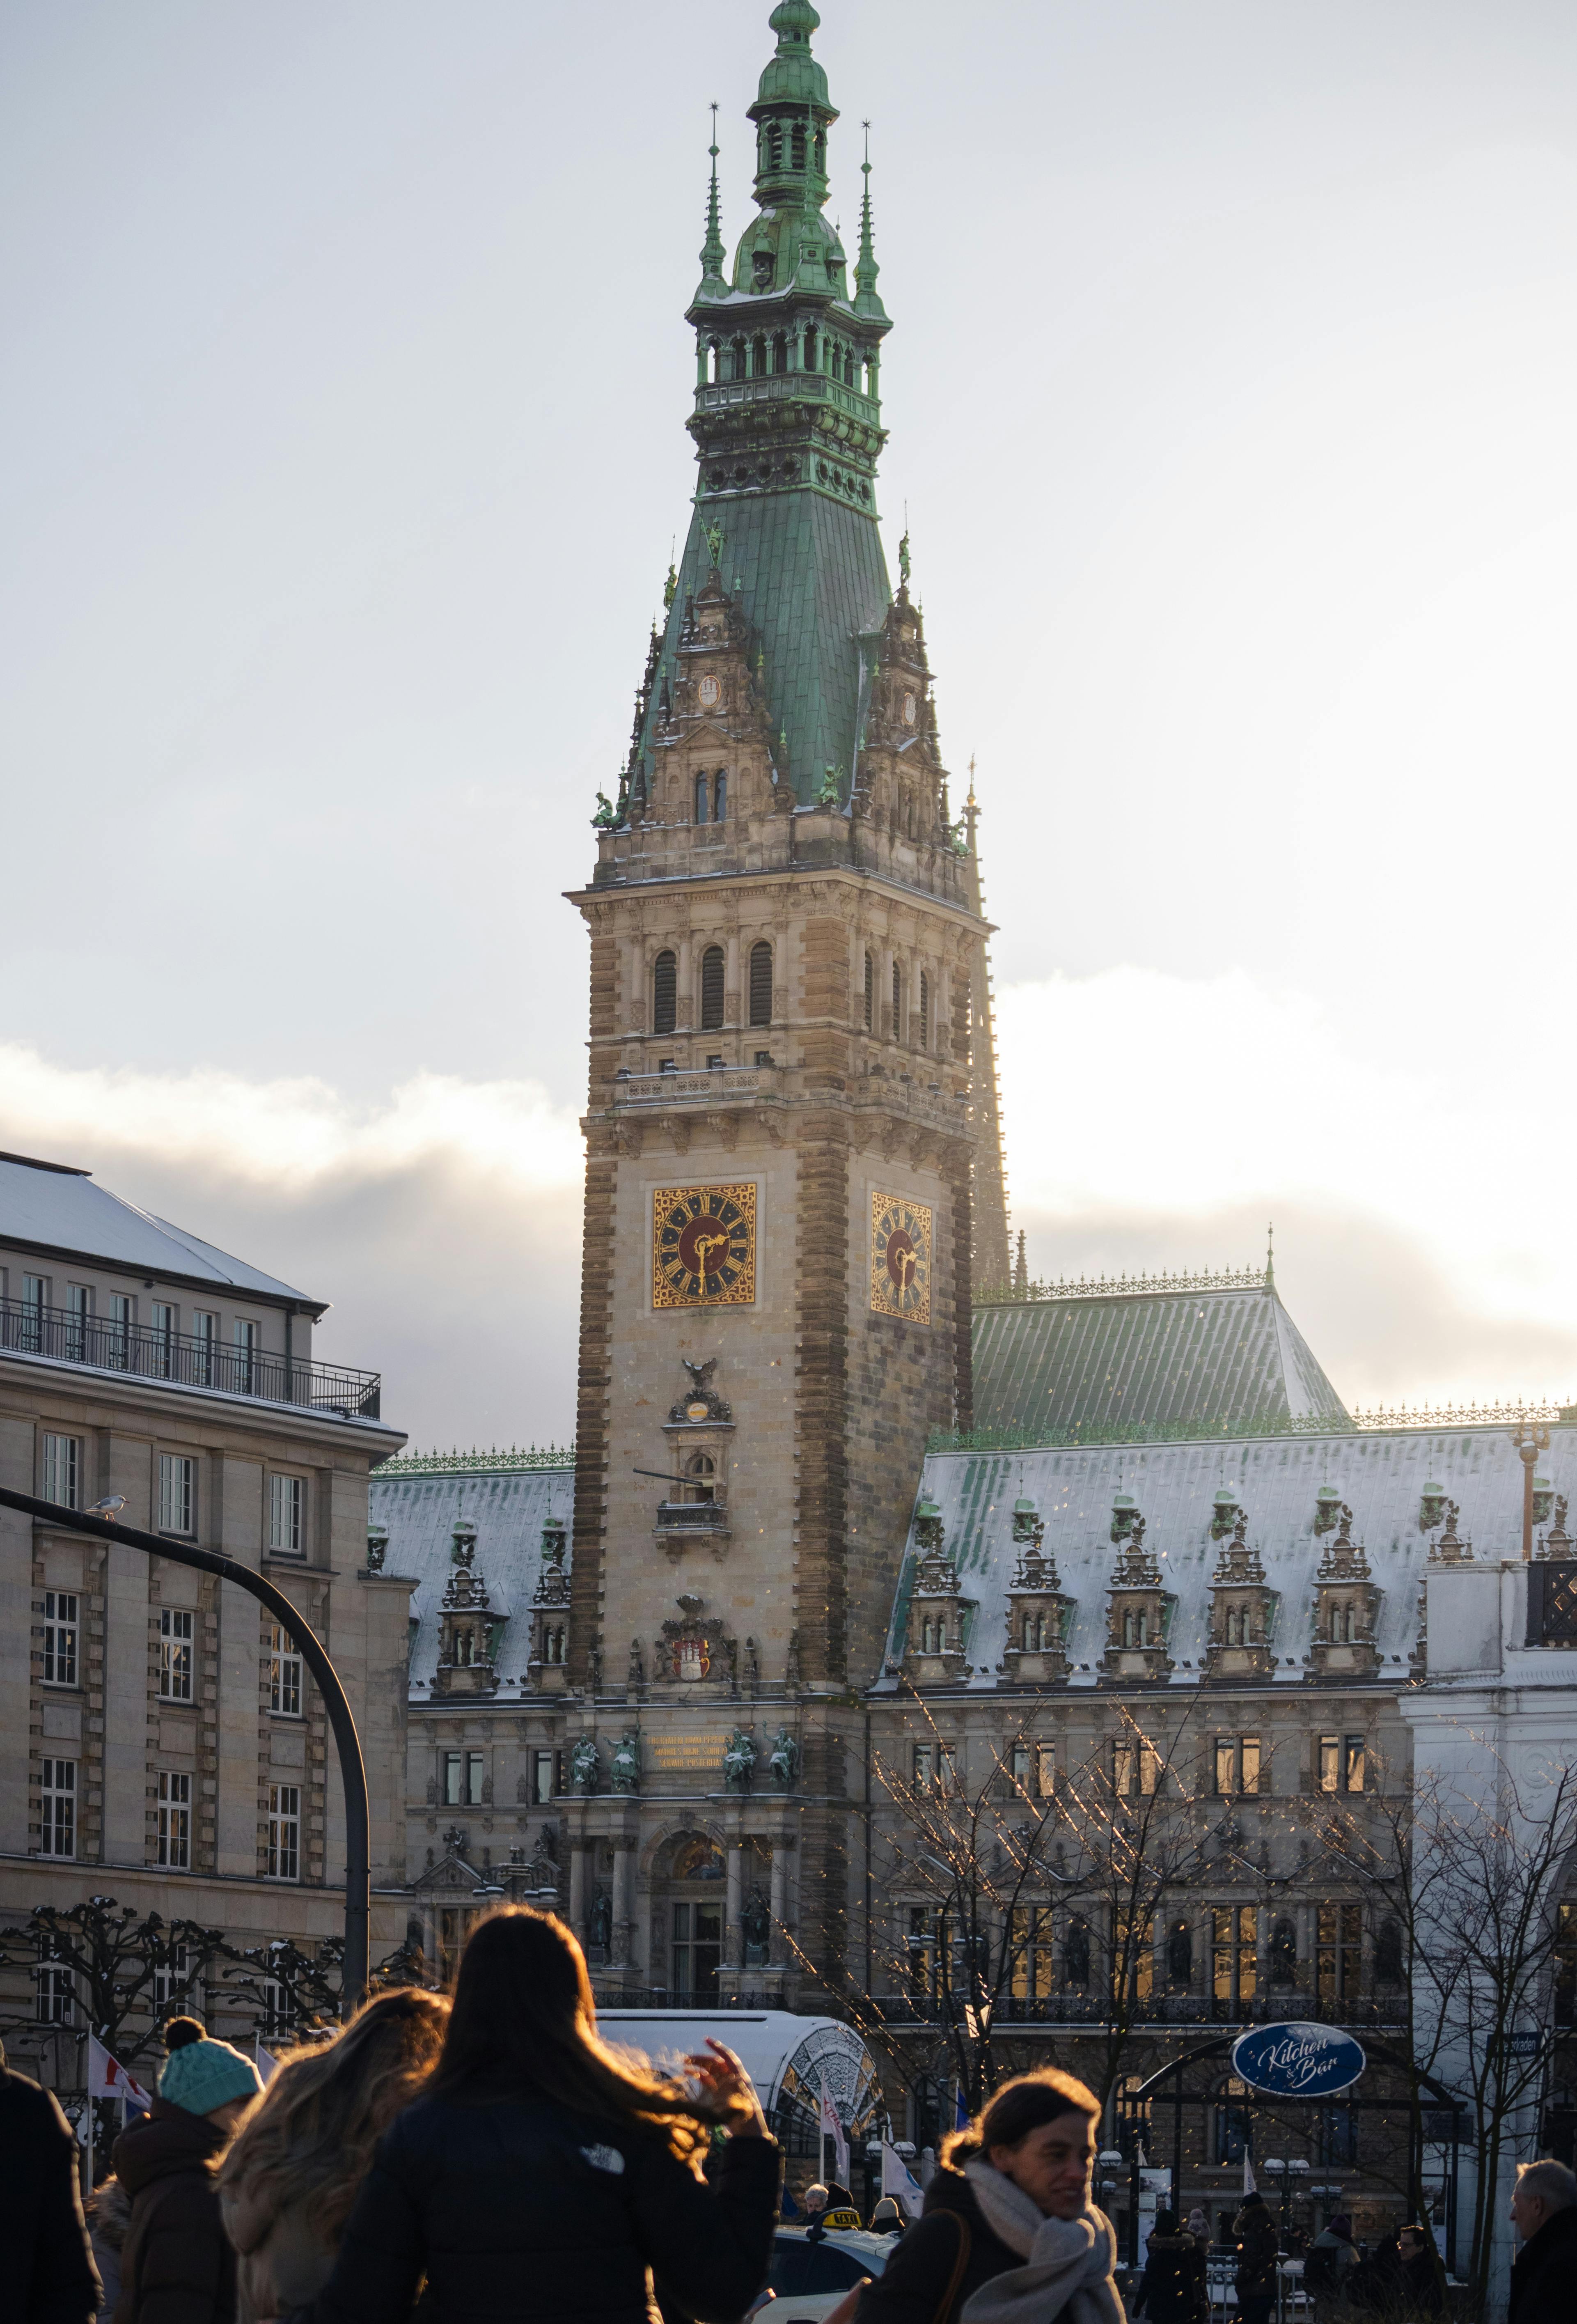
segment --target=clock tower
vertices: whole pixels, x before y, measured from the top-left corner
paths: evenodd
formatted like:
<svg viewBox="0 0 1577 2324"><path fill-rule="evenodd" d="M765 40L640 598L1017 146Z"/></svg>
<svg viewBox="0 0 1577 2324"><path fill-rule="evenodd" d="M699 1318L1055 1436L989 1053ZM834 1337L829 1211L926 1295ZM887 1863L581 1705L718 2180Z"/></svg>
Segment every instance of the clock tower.
<svg viewBox="0 0 1577 2324"><path fill-rule="evenodd" d="M616 800L597 816L597 862L574 901L591 931L590 1061L571 1619L572 1913L599 1934L598 1986L678 1991L708 1973L759 1985L837 1950L859 1690L876 1678L928 1432L970 1425L970 1288L977 1082L991 1065L980 1010L985 935L969 824L952 821L923 622L909 592L907 540L895 595L882 551L877 495L882 346L890 325L878 291L867 159L853 269L825 212L835 109L810 39L820 20L807 0L781 0L770 19L777 43L753 104L755 210L729 264L721 232L715 144L700 281L687 315L696 346L694 517L649 653ZM678 1844L718 1849L717 1951L704 1958L668 1862ZM771 1923L766 1958L750 1962L747 1930Z"/></svg>

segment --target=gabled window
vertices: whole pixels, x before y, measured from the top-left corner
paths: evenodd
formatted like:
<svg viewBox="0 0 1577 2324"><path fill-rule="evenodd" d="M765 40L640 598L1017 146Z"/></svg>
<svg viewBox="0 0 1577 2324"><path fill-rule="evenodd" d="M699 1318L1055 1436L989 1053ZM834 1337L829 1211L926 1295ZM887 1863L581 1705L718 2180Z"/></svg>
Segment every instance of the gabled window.
<svg viewBox="0 0 1577 2324"><path fill-rule="evenodd" d="M773 1010L773 954L770 942L761 940L752 945L750 954L749 972L750 1023L753 1028L770 1025Z"/></svg>
<svg viewBox="0 0 1577 2324"><path fill-rule="evenodd" d="M717 1029L724 1024L725 955L722 946L714 945L704 949L701 964L701 1029Z"/></svg>
<svg viewBox="0 0 1577 2324"><path fill-rule="evenodd" d="M674 951L666 949L657 954L653 966L653 1004L652 1028L655 1033L669 1033L675 1029L677 1019L677 960Z"/></svg>

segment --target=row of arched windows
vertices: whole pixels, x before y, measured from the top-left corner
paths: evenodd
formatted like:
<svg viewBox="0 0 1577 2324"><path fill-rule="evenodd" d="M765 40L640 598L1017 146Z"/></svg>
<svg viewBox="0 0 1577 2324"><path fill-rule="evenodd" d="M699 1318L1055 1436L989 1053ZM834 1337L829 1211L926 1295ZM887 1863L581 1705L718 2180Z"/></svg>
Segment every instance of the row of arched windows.
<svg viewBox="0 0 1577 2324"><path fill-rule="evenodd" d="M752 1028L770 1025L773 1010L773 950L770 942L763 939L751 945L748 964L748 1022ZM702 951L700 962L701 1030L720 1029L724 1023L726 957L723 945L710 945ZM656 1034L672 1033L677 1027L678 962L676 952L665 948L657 954L652 966L652 1029Z"/></svg>
<svg viewBox="0 0 1577 2324"><path fill-rule="evenodd" d="M719 770L714 775L702 770L696 775L694 788L694 820L698 825L712 822L720 824L726 820L728 779L726 770Z"/></svg>
<svg viewBox="0 0 1577 2324"><path fill-rule="evenodd" d="M758 167L762 172L776 171L786 166L797 171L804 171L809 154L816 172L825 172L825 134L818 128L810 139L804 123L786 124L779 119L763 123L758 134Z"/></svg>
<svg viewBox="0 0 1577 2324"><path fill-rule="evenodd" d="M928 973L923 971L918 974L914 1012L909 1030L916 1047L928 1051L931 1046L931 990ZM875 961L873 954L866 950L863 958L862 1010L863 1028L868 1033L874 1032ZM891 970L892 1038L901 1039L903 1020L903 978L900 964L895 960Z"/></svg>

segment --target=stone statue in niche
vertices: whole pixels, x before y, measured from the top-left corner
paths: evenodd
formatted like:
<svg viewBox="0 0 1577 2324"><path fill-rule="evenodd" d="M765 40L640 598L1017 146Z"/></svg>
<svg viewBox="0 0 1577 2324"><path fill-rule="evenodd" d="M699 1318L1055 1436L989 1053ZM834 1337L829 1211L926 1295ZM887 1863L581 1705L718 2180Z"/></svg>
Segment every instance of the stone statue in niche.
<svg viewBox="0 0 1577 2324"><path fill-rule="evenodd" d="M769 1763L773 1780L785 1791L791 1789L798 1776L799 1759L799 1747L786 1727L781 1727L775 1738Z"/></svg>
<svg viewBox="0 0 1577 2324"><path fill-rule="evenodd" d="M758 1755L754 1739L748 1732L736 1729L728 1738L723 1762L726 1786L730 1791L743 1792L750 1788Z"/></svg>
<svg viewBox="0 0 1577 2324"><path fill-rule="evenodd" d="M612 1899L606 1891L599 1887L594 1895L588 1918L588 1936L591 1946L605 1954L611 1947L613 1922Z"/></svg>
<svg viewBox="0 0 1577 2324"><path fill-rule="evenodd" d="M613 1786L615 1792L632 1793L638 1789L640 1775L640 1743L638 1735L626 1731L613 1754L612 1771Z"/></svg>
<svg viewBox="0 0 1577 2324"><path fill-rule="evenodd" d="M599 1769L597 1747L594 1738L584 1736L576 1742L571 1754L571 1775L574 1788L580 1792L595 1791Z"/></svg>
<svg viewBox="0 0 1577 2324"><path fill-rule="evenodd" d="M770 1916L769 1906L759 1887L753 1887L742 1910L741 1920L744 1948L744 1959L747 1966L764 1965L770 1957Z"/></svg>

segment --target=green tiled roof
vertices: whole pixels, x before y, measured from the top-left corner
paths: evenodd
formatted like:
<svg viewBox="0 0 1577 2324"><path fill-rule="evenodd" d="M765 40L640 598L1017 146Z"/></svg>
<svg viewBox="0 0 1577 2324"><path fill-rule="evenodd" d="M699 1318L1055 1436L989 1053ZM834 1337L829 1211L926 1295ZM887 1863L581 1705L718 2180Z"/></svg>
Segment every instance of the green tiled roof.
<svg viewBox="0 0 1577 2324"><path fill-rule="evenodd" d="M972 1329L975 1426L1028 1434L1135 1427L1216 1434L1313 1419L1344 1423L1346 1409L1270 1284L1262 1287L1028 1301L976 1307Z"/></svg>
<svg viewBox="0 0 1577 2324"><path fill-rule="evenodd" d="M829 765L841 770L841 794L845 800L853 770L864 686L862 638L880 630L890 602L890 589L877 521L811 485L740 496L712 505L724 534L718 569L759 640L772 735L786 738L788 767L797 798L805 805L817 797ZM711 571L711 557L699 510L693 516L658 669L647 737L655 721L665 678L672 686L687 594L697 593Z"/></svg>

